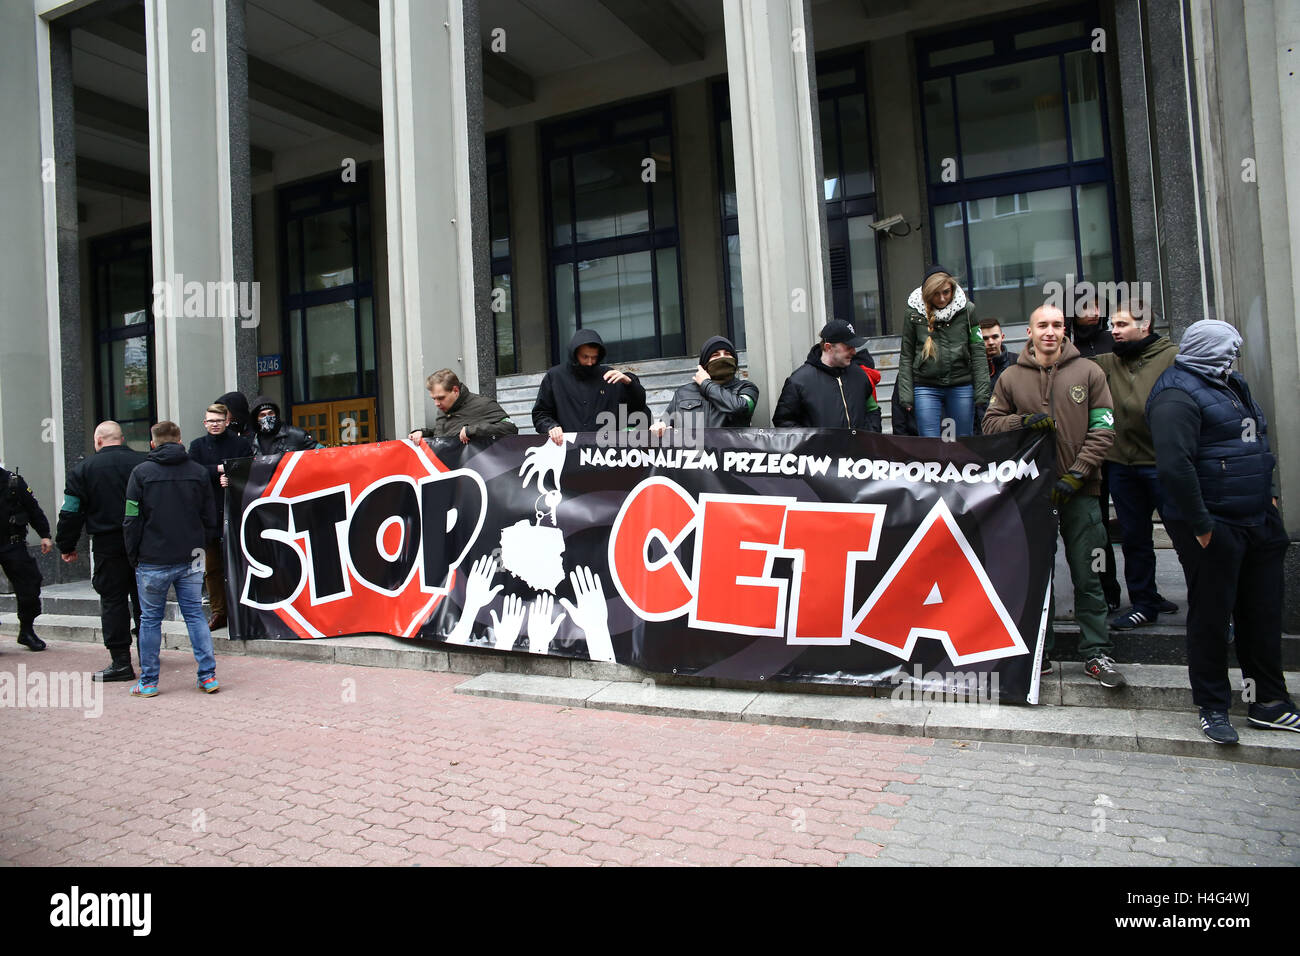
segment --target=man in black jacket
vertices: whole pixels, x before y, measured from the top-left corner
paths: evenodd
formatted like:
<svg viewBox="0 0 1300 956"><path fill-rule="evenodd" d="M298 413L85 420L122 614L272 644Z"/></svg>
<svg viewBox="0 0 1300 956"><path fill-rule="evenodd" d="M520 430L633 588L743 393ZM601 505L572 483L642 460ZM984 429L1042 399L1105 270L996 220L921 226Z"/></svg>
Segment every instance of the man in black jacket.
<svg viewBox="0 0 1300 956"><path fill-rule="evenodd" d="M216 510L210 477L205 467L190 459L182 443L179 426L166 420L151 427L152 451L145 462L136 467L128 480L123 528L127 554L136 571L142 614L139 641L141 676L130 694L144 698L157 696L161 623L169 591L174 586L198 669L198 687L208 693L218 690L211 634L202 610L203 555L208 541L216 535Z"/></svg>
<svg viewBox="0 0 1300 956"><path fill-rule="evenodd" d="M464 445L474 438L495 437L518 434L517 427L496 400L472 392L461 383L455 372L450 369L441 369L431 374L426 381L426 387L439 412L430 428L413 430L408 437L414 442L424 438L458 438Z"/></svg>
<svg viewBox="0 0 1300 956"><path fill-rule="evenodd" d="M538 434L548 435L557 445L564 443L564 432L597 431L600 427L598 417L604 411L617 416L621 405L626 408L623 421L640 411L650 423L644 388L635 375L603 365L606 349L599 334L595 330L579 329L570 340L567 353L568 361L550 368L541 382L532 414L534 426Z"/></svg>
<svg viewBox="0 0 1300 956"><path fill-rule="evenodd" d="M234 433L230 427L232 413L224 404L216 403L206 409L204 423L207 433L192 442L189 449L189 458L205 467L210 477L215 500L217 519L217 536L207 543L205 557L205 579L211 610L208 624L210 631L227 627L224 563L222 540L224 533L224 492L220 481L226 460L248 457L248 440Z"/></svg>
<svg viewBox="0 0 1300 956"><path fill-rule="evenodd" d="M871 383L865 370L853 360L860 349L866 349L867 337L858 336L850 323L834 319L821 330L818 344L812 347L804 364L797 368L786 380L773 415L773 424L777 427L840 428L877 432L881 431L879 406L873 398Z"/></svg>
<svg viewBox="0 0 1300 956"><path fill-rule="evenodd" d="M665 412L671 423L678 424L687 416L695 418L697 434L699 428L744 427L749 425L759 397L759 389L755 383L738 375L738 360L733 343L725 337L715 336L707 341L702 347L696 372L692 380L677 389Z"/></svg>
<svg viewBox="0 0 1300 956"><path fill-rule="evenodd" d="M1241 347L1241 335L1227 322L1206 319L1193 323L1182 336L1177 356L1152 387L1146 406L1164 504L1165 526L1183 567L1188 589L1187 647L1189 676L1202 730L1216 744L1236 744L1239 736L1229 721L1231 694L1227 665L1228 627L1233 626L1235 652L1246 682L1243 692L1252 726L1300 732L1300 714L1288 693L1282 668L1281 647L1283 564L1289 541L1276 506L1275 461L1268 445L1267 424L1243 377L1230 369Z"/></svg>
<svg viewBox="0 0 1300 956"><path fill-rule="evenodd" d="M0 467L0 566L14 588L19 626L18 643L33 651L43 651L47 646L33 631L34 620L41 612L40 594L42 577L34 559L28 551L26 543L28 524L40 535L41 554L48 554L52 547L49 523L28 485L23 478Z"/></svg>
<svg viewBox="0 0 1300 956"><path fill-rule="evenodd" d="M302 450L309 450L324 447L304 431L283 421L279 405L265 396L257 396L251 408L250 413L255 424L249 439L255 455L269 455Z"/></svg>
<svg viewBox="0 0 1300 956"><path fill-rule="evenodd" d="M100 681L125 681L135 679L131 655L133 621L139 629L140 605L134 571L128 559L123 536L126 490L130 474L147 456L128 447L118 422L104 421L96 427L93 438L94 454L73 466L66 476L64 501L58 517L55 540L64 563L78 560L77 548L83 526L91 538L92 584L100 599L103 642L111 657L110 665L93 676Z"/></svg>

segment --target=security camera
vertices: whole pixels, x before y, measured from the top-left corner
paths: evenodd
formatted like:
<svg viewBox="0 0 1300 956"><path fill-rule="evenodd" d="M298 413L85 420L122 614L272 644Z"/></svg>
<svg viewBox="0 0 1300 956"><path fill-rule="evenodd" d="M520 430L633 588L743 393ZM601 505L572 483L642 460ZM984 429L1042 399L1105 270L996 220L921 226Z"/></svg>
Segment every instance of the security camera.
<svg viewBox="0 0 1300 956"><path fill-rule="evenodd" d="M882 220L877 220L870 223L871 228L879 232L883 231L888 232L895 226L906 223L906 219L899 213Z"/></svg>

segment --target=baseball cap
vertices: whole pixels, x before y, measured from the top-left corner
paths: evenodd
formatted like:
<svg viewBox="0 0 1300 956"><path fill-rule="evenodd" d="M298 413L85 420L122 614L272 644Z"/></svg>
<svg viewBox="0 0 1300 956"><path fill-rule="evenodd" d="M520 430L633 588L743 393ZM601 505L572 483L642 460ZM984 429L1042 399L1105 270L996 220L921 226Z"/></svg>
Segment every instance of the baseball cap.
<svg viewBox="0 0 1300 956"><path fill-rule="evenodd" d="M825 325L819 334L820 339L824 342L835 343L844 343L857 350L864 348L869 340L866 336L858 336L853 326L848 322L841 320L832 320Z"/></svg>

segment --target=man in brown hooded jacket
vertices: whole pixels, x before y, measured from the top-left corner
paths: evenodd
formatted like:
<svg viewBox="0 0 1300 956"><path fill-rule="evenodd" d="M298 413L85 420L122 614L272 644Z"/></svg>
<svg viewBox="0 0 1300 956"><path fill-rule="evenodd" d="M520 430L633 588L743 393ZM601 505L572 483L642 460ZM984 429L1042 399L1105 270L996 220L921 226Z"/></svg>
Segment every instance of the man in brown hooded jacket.
<svg viewBox="0 0 1300 956"><path fill-rule="evenodd" d="M1082 357L1077 348L1064 337L1064 314L1053 306L1042 306L1030 316L1029 342L1016 363L999 377L983 423L983 432L992 433L1027 428L1055 434L1058 478L1052 493L1075 592L1075 616L1081 630L1079 649L1085 660L1085 672L1109 689L1126 684L1111 658L1113 647L1106 621L1107 606L1094 564L1107 543L1098 503L1101 464L1114 439L1113 404L1105 374L1097 364ZM1042 670L1050 674L1054 637L1050 616L1054 605L1049 614Z"/></svg>

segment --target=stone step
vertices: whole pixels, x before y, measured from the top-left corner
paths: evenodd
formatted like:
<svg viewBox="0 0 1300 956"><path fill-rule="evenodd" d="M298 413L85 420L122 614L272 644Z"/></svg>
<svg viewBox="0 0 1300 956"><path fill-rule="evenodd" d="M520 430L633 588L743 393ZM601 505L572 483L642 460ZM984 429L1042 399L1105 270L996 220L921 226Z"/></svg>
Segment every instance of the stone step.
<svg viewBox="0 0 1300 956"><path fill-rule="evenodd" d="M637 684L641 682L770 693L773 686L789 688L780 692L792 696L823 696L924 699L924 688L914 688L909 674L897 686L866 687L820 684L793 686L664 675L628 666L473 648L450 648L377 634L303 641L233 640L225 628L212 632L218 654L253 654L281 658L476 674L492 671ZM1054 673L1040 679L1041 705L1110 709L1194 712L1185 664L1127 664L1121 667L1129 686L1109 691L1085 675L1081 662L1057 662ZM103 643L98 617L85 615L44 614L37 620L38 632L45 640ZM167 620L162 625L164 649L190 649L184 622ZM16 638L17 626L10 619L0 625L0 637ZM1235 668L1229 672L1235 696L1240 697L1241 675ZM1289 688L1300 687L1300 673L1286 673ZM1245 715L1239 698L1233 710Z"/></svg>
<svg viewBox="0 0 1300 956"><path fill-rule="evenodd" d="M634 683L486 672L458 686L455 693L567 707L581 707L664 716L687 717L858 732L917 735L933 738L1169 754L1300 768L1300 734L1251 728L1244 719L1237 720L1242 742L1234 747L1217 746L1202 736L1194 714L1151 709L1126 709L1080 705L1031 707L987 704L931 703L875 697L853 697L663 685L655 682Z"/></svg>

